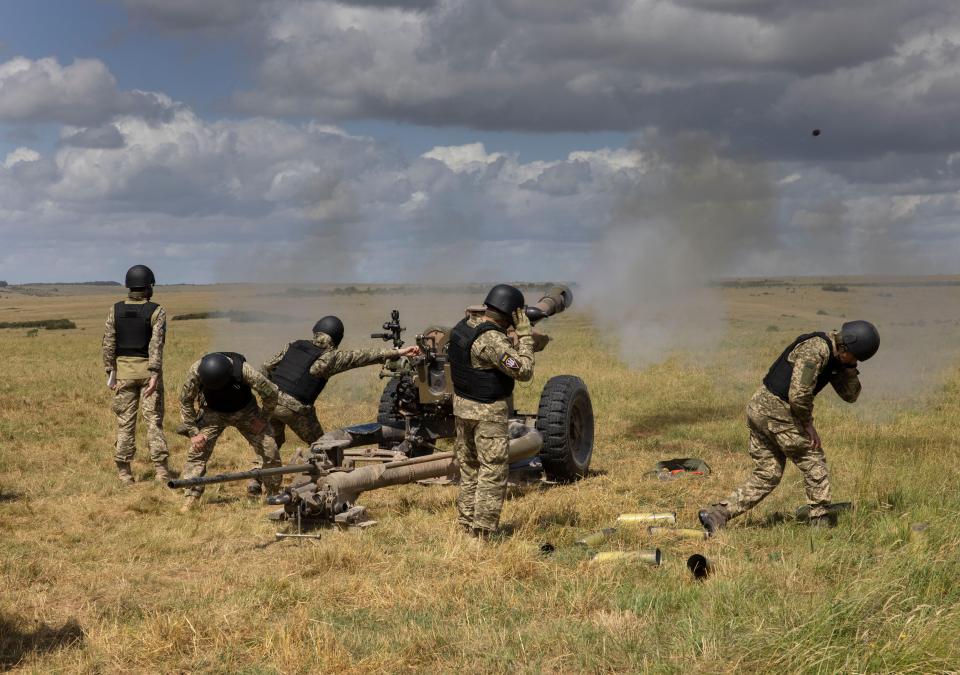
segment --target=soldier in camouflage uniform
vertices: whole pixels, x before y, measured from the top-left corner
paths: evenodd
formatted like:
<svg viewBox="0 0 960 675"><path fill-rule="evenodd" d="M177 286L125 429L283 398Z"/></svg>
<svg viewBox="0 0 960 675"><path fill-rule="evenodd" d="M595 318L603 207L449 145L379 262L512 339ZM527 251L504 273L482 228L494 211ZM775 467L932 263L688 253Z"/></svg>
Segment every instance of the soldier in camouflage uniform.
<svg viewBox="0 0 960 675"><path fill-rule="evenodd" d="M501 284L491 289L484 302L485 314L463 319L451 332L447 347L455 393L453 407L456 418L456 456L460 470L460 486L457 498L458 524L476 537L487 538L497 530L508 478L508 423L515 381L528 381L533 377L534 353L531 324L524 311L524 295L512 286ZM505 332L513 324L520 344L516 348Z"/></svg>
<svg viewBox="0 0 960 675"><path fill-rule="evenodd" d="M192 478L205 475L206 465L220 435L229 426L234 426L250 444L259 459L259 465L269 468L280 465L279 452L267 423L277 404L279 395L278 389L246 361L242 355L230 352L215 352L207 355L192 365L182 389L180 399L180 409L183 426L190 436L191 447L187 455L182 478ZM185 489L186 500L181 510L185 512L198 503L203 491L203 486L192 486ZM271 494L279 490L281 480L280 476L265 480L265 487ZM259 395L262 408L258 407L254 392ZM199 398L200 404L199 415L195 405Z"/></svg>
<svg viewBox="0 0 960 675"><path fill-rule="evenodd" d="M108 313L102 343L102 355L104 367L108 375L107 385L114 392L112 408L117 417L118 429L114 458L120 481L126 486L135 482L130 466L136 450L136 418L139 409L146 427L147 441L157 480L163 482L169 480L167 444L163 433L164 399L162 364L166 325L165 310L151 300L155 279L151 269L142 265L136 265L127 271L125 284L129 290L128 298L115 304Z"/></svg>
<svg viewBox="0 0 960 675"><path fill-rule="evenodd" d="M289 426L305 443L311 444L324 434L314 406L316 400L332 376L353 369L420 354L417 346L393 349L337 350L344 334L344 325L337 316L325 316L313 326L313 341L299 340L292 342L262 366L262 372L279 390L279 400L270 421L277 446L281 448L285 441L285 427ZM260 482L253 480L248 485L248 490L252 495L261 492ZM254 462L254 468L259 468L259 462Z"/></svg>
<svg viewBox="0 0 960 675"><path fill-rule="evenodd" d="M750 431L749 453L756 466L748 481L723 500L699 512L700 521L711 535L728 521L752 508L761 501L780 483L788 457L800 470L804 477L811 526L832 525L830 483L824 452L813 419L814 397L829 383L845 402L856 402L861 390L856 364L873 356L879 347L879 334L873 325L865 321L846 322L838 332L804 334L787 347L770 369L761 388L754 394L747 407L748 427Z"/></svg>

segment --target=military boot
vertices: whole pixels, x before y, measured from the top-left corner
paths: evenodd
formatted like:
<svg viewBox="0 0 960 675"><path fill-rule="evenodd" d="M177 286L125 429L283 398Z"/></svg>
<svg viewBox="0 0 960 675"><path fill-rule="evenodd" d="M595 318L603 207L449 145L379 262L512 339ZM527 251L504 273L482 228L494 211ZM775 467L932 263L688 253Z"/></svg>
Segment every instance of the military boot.
<svg viewBox="0 0 960 675"><path fill-rule="evenodd" d="M713 536L718 530L723 528L730 517L730 515L726 508L720 505L713 505L705 509L699 511L698 516L701 523L709 536Z"/></svg>
<svg viewBox="0 0 960 675"><path fill-rule="evenodd" d="M499 528L497 529L491 529L476 527L472 528L472 535L477 539L481 541L495 543L503 542L508 536L506 532Z"/></svg>
<svg viewBox="0 0 960 675"><path fill-rule="evenodd" d="M133 485L135 482L134 476L131 470L131 466L129 462L116 462L116 466L118 471L118 477L121 483L126 486Z"/></svg>
<svg viewBox="0 0 960 675"><path fill-rule="evenodd" d="M199 506L200 497L193 495L188 495L184 500L179 510L180 513L187 513Z"/></svg>
<svg viewBox="0 0 960 675"><path fill-rule="evenodd" d="M253 479L248 482L247 489L247 493L249 497L256 497L260 496L263 492L263 487L260 481L255 479Z"/></svg>
<svg viewBox="0 0 960 675"><path fill-rule="evenodd" d="M167 465L168 464L164 463L155 465L155 480L160 483L164 485L171 479L171 476Z"/></svg>

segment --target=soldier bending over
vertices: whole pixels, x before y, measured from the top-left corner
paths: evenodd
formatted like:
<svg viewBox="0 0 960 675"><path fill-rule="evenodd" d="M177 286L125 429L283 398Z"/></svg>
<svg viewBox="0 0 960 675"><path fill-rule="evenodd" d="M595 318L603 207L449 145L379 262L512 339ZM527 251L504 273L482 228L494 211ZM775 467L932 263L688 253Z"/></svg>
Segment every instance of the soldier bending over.
<svg viewBox="0 0 960 675"><path fill-rule="evenodd" d="M812 526L832 525L834 521L829 512L831 493L826 460L813 419L814 397L830 383L842 399L851 403L857 400L861 389L856 365L874 356L879 346L879 334L874 325L864 320L844 323L840 331L803 334L789 345L771 367L763 381L763 386L754 394L747 407L748 427L750 431L749 452L755 463L754 471L748 480L723 500L699 512L699 520L711 535L728 521L754 507L778 485L782 477L787 457L803 472Z"/></svg>
<svg viewBox="0 0 960 675"><path fill-rule="evenodd" d="M180 399L181 419L190 436L191 447L188 452L182 478L202 477L218 438L227 427L234 426L250 444L258 457L261 466L268 468L280 465L278 450L267 423L277 404L278 389L258 371L248 364L241 354L229 352L209 353L192 365L182 389ZM185 488L186 499L180 511L187 511L197 504L203 491L202 485ZM269 493L278 492L282 478L277 476L265 480L265 487ZM258 407L253 391L260 396L262 408ZM194 406L199 398L200 402L199 416Z"/></svg>
<svg viewBox="0 0 960 675"><path fill-rule="evenodd" d="M324 431L318 419L314 404L330 378L345 371L407 356L419 355L419 348L415 346L393 349L337 350L344 335L344 325L337 316L326 316L317 321L313 328L313 339L293 341L262 366L262 371L279 389L279 401L270 421L276 445L281 448L285 441L285 427L289 426L305 443L311 444L323 435ZM261 484L254 479L248 485L248 493L260 494Z"/></svg>

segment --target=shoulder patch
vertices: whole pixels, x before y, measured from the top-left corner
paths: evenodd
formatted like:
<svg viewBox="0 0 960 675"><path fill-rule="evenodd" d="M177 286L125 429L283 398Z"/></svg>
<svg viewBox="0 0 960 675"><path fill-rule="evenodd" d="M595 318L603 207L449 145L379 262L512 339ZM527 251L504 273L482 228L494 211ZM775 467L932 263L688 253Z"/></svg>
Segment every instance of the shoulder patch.
<svg viewBox="0 0 960 675"><path fill-rule="evenodd" d="M808 361L803 364L800 382L802 386L811 386L816 381L817 373L817 368L815 363Z"/></svg>
<svg viewBox="0 0 960 675"><path fill-rule="evenodd" d="M507 353L503 353L500 359L500 362L502 366L510 370L519 371L521 366L519 360L513 356Z"/></svg>

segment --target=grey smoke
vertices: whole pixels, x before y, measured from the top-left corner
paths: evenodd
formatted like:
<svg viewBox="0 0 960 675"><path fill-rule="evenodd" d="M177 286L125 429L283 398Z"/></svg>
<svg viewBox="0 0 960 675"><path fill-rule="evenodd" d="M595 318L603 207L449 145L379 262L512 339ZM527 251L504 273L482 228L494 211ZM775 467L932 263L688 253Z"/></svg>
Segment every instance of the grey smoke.
<svg viewBox="0 0 960 675"><path fill-rule="evenodd" d="M592 265L582 283L589 306L600 325L617 336L622 357L634 367L660 360L678 349L703 349L724 333L723 309L719 292L709 284L718 277L735 272L741 264L775 246L777 192L768 167L764 163L724 158L719 144L706 134L685 134L671 139L649 134L640 153L647 173L639 183L621 186L611 226L595 247Z"/></svg>

